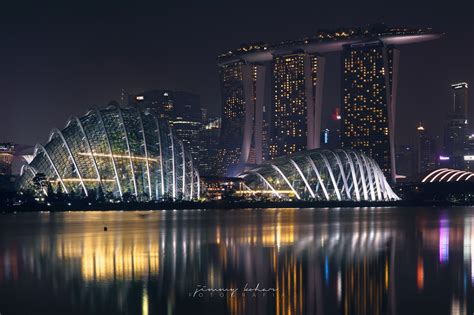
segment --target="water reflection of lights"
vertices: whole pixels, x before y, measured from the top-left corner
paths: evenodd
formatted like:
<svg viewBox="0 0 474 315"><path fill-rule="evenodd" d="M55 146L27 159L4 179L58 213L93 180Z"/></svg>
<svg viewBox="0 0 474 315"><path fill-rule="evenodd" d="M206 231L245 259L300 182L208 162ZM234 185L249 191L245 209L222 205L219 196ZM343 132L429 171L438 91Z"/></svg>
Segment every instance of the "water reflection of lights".
<svg viewBox="0 0 474 315"><path fill-rule="evenodd" d="M439 236L440 234L439 241L439 259L441 263L446 263L449 259L449 227L448 222L445 218L441 218L440 221Z"/></svg>
<svg viewBox="0 0 474 315"><path fill-rule="evenodd" d="M464 227L463 250L463 257L464 263L470 267L471 279L471 283L474 284L474 261L473 257L474 249L474 218L470 217L469 218L465 218L464 223Z"/></svg>
<svg viewBox="0 0 474 315"><path fill-rule="evenodd" d="M0 247L0 284L15 281L32 274L40 279L50 276L52 270L60 269L52 278L63 284L79 279L88 283L82 291L99 283L104 289L103 302L107 302L106 287L124 283L121 299L136 297L135 305L144 315L156 309L173 314L187 298L186 293L198 283L216 287L240 287L247 282L252 286L256 280L268 287L277 287L282 293L271 299L255 301L240 297L223 299L225 310L232 314L259 314L268 308L279 314L377 313L384 313L395 300L396 265L404 264L416 279L411 278L413 291L421 295L432 289L433 270L449 272L463 261L463 277L462 292L453 297L452 312L465 309L466 290L472 290L471 283L474 279L474 217L463 217L460 222L447 215L430 222L418 222L417 242L403 241L407 234L404 225L382 222L359 214L349 220L335 220L324 217L312 223L310 217L299 218L298 211L241 212L242 219L229 212L210 221L198 211L151 213L145 217L125 213L115 214L114 222L106 233L97 228L108 216L102 215L87 223L81 223L79 213L64 214L67 219L54 221L54 233L40 233L30 242ZM407 265L404 258L412 249L414 253L411 265ZM57 214L41 215L46 225ZM439 263L449 267L438 269Z"/></svg>
<svg viewBox="0 0 474 315"><path fill-rule="evenodd" d="M149 313L149 305L148 290L146 286L143 287L142 300L142 315L148 315Z"/></svg>
<svg viewBox="0 0 474 315"><path fill-rule="evenodd" d="M424 268L423 259L420 257L418 257L417 266L417 286L418 290L422 290L424 285Z"/></svg>

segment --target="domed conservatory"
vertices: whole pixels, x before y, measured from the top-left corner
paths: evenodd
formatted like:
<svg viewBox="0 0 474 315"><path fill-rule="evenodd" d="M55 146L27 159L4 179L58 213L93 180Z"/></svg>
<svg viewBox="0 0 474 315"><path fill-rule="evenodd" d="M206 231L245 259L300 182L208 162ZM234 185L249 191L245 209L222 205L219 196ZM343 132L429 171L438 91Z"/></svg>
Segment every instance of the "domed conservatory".
<svg viewBox="0 0 474 315"><path fill-rule="evenodd" d="M244 178L244 187L249 194L266 194L278 198L314 199L319 200L331 200L340 201L344 200L365 201L386 201L399 199L387 182L383 173L375 161L363 153L344 149L332 150L317 149L301 152L293 155L277 158L242 173L239 177Z"/></svg>
<svg viewBox="0 0 474 315"><path fill-rule="evenodd" d="M181 140L176 137L167 121L160 119L152 112L135 108L120 108L116 106L111 106L105 109L91 109L85 116L70 118L63 130L53 129L45 146L37 143L31 164L23 166L21 173L20 188L24 190L32 188L34 177L40 173L44 174L54 190L60 186L63 192L87 195L101 187L104 193L119 198L129 195L135 196L140 201L168 199L191 200L200 197L199 175L193 164L192 158Z"/></svg>

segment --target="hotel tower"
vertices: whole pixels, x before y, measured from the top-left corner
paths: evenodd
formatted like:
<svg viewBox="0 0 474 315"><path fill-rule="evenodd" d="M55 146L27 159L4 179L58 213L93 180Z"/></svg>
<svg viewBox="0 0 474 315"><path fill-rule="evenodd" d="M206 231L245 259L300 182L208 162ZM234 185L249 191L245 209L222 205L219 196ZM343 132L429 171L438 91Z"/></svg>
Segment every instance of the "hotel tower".
<svg viewBox="0 0 474 315"><path fill-rule="evenodd" d="M218 156L219 170L222 175L234 176L249 167L258 165L267 160L305 150L319 148L320 142L324 79L326 70L325 56L332 53L340 53L342 58L341 93L341 143L344 148L359 150L374 158L389 180L395 181L394 135L397 80L399 57L398 45L434 40L440 36L429 29L388 28L384 24L361 29L348 29L333 31L320 31L313 36L291 41L286 41L270 44L260 43L245 45L234 51L230 51L218 57L222 103L222 131Z"/></svg>

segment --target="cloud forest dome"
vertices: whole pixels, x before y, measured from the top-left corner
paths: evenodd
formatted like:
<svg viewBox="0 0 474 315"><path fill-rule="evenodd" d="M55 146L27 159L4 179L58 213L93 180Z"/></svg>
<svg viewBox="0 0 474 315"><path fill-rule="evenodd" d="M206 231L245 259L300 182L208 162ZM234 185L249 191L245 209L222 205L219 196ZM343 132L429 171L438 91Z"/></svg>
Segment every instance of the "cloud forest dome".
<svg viewBox="0 0 474 315"><path fill-rule="evenodd" d="M292 195L297 199L307 199L330 200L378 201L399 200L398 196L394 193L376 162L363 153L351 150L333 150L315 149L272 160L245 172L238 176L245 179L245 188L251 193L268 193L277 198L282 198Z"/></svg>
<svg viewBox="0 0 474 315"><path fill-rule="evenodd" d="M36 144L33 161L21 169L20 189L31 188L33 178L39 173L44 173L54 189L60 186L65 193L75 193L87 195L100 186L106 195L111 193L115 197L122 197L126 195L134 195L139 200L156 200L167 198L190 200L200 196L199 174L194 167L192 158L181 140L176 137L167 121L160 119L151 111L134 108L122 108L115 106L110 106L105 109L92 109L83 116L70 118L64 130L53 129L46 145Z"/></svg>

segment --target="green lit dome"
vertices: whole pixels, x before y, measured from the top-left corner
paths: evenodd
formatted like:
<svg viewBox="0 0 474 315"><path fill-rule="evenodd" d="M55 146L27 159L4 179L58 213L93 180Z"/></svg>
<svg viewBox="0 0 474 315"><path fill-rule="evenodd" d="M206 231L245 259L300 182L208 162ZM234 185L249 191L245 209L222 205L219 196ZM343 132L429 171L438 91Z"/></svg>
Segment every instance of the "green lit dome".
<svg viewBox="0 0 474 315"><path fill-rule="evenodd" d="M37 144L35 148L34 159L21 170L20 189L28 189L32 187L32 179L39 173L43 173L54 188L61 187L64 192L88 195L92 191L101 187L104 193L119 198L126 194L136 196L138 200L160 200L166 198L189 200L200 197L199 175L194 167L192 158L181 140L176 137L167 121L158 118L153 112L134 108L120 108L116 106L111 106L105 109L92 109L85 116L71 118L63 130L53 129L46 145Z"/></svg>

